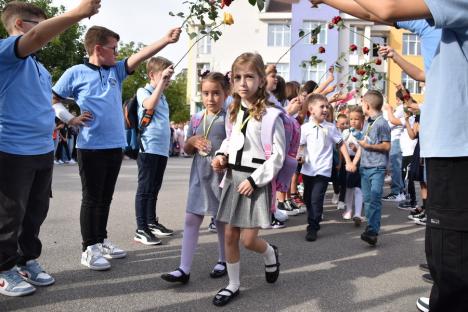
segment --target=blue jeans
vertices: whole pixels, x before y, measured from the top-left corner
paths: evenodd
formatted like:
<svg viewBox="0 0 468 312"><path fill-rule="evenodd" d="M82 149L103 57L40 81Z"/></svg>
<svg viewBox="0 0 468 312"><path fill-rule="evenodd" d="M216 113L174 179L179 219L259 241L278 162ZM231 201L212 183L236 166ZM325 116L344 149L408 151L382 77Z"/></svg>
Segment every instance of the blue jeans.
<svg viewBox="0 0 468 312"><path fill-rule="evenodd" d="M368 221L368 226L366 230L368 233L377 235L379 233L381 220L381 212L382 206L381 199L383 190L385 173L386 168L384 167L366 168L360 167L361 181L361 189L363 194L365 214Z"/></svg>
<svg viewBox="0 0 468 312"><path fill-rule="evenodd" d="M402 154L400 144L400 140L398 139L391 142L391 148L389 158L390 158L391 172L392 181L391 188L391 194L397 195L404 192L404 187L405 189L404 183L402 177Z"/></svg>

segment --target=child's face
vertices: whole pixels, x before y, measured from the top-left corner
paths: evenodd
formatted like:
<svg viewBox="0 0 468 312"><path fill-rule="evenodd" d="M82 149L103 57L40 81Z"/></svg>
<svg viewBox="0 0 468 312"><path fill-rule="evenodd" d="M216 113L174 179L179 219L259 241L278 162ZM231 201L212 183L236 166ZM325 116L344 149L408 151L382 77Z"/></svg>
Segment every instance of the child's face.
<svg viewBox="0 0 468 312"><path fill-rule="evenodd" d="M328 114L328 103L324 101L316 101L308 104L308 109L311 115L315 121L320 123L324 121L327 118Z"/></svg>
<svg viewBox="0 0 468 312"><path fill-rule="evenodd" d="M343 117L339 117L341 118L338 118L336 123L336 127L342 131L349 128L348 121L348 119Z"/></svg>
<svg viewBox="0 0 468 312"><path fill-rule="evenodd" d="M349 116L350 123L350 127L354 128L358 130L361 130L363 125L363 117L360 113L356 112L351 112Z"/></svg>
<svg viewBox="0 0 468 312"><path fill-rule="evenodd" d="M117 39L112 37L108 37L107 42L106 44L102 45L97 45L101 60L101 64L107 66L111 66L115 65L116 61L116 57L118 54L118 41Z"/></svg>
<svg viewBox="0 0 468 312"><path fill-rule="evenodd" d="M201 89L202 102L206 109L211 113L215 114L220 111L223 105L226 98L226 94L218 82L206 80L202 82Z"/></svg>
<svg viewBox="0 0 468 312"><path fill-rule="evenodd" d="M266 90L270 92L275 90L277 86L278 81L277 78L277 74L275 73L271 73L266 76Z"/></svg>
<svg viewBox="0 0 468 312"><path fill-rule="evenodd" d="M247 64L238 66L233 74L233 89L241 98L249 103L255 102L256 98L256 94L259 88L265 84L265 82L253 68Z"/></svg>

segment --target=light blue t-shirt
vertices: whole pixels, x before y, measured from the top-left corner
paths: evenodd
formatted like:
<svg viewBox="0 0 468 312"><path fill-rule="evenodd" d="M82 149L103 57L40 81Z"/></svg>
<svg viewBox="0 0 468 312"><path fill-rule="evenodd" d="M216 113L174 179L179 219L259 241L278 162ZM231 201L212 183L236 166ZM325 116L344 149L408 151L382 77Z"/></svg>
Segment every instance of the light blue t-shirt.
<svg viewBox="0 0 468 312"><path fill-rule="evenodd" d="M167 157L169 157L170 143L171 132L170 129L169 106L165 96L161 95L159 102L155 107L153 117L150 123L143 131L141 135L141 139L144 150L145 148L145 153L155 154ZM139 121L142 118L144 110L143 105L143 101L150 97L154 89L149 83L144 88L140 88L137 90L138 110Z"/></svg>
<svg viewBox="0 0 468 312"><path fill-rule="evenodd" d="M459 157L468 156L468 22L468 2L464 0L425 0L428 7L433 17L433 21L436 28L442 29L442 35L439 47L433 60L426 82L425 103L422 107L420 140L422 157Z"/></svg>
<svg viewBox="0 0 468 312"><path fill-rule="evenodd" d="M79 106L82 112L89 111L93 116L93 120L89 121L85 127L81 127L77 141L77 148L84 149L102 149L119 148L127 146L126 140L122 104L122 84L127 75L126 60L123 60L110 67L99 67L89 63L76 65L66 70L57 82L53 88L53 92L61 98L73 98Z"/></svg>
<svg viewBox="0 0 468 312"><path fill-rule="evenodd" d="M378 115L373 117L366 120L363 127L363 131L366 136L367 143L374 145L379 144L383 142L391 142L391 131L387 121L383 118L382 113ZM369 150L363 148L362 151L360 165L363 168L386 167L388 163L389 157L389 152L381 152Z"/></svg>
<svg viewBox="0 0 468 312"><path fill-rule="evenodd" d="M442 35L442 31L432 26L424 19L419 19L421 20L403 21L397 22L396 24L398 28L406 29L419 36L421 41L421 49L422 55L424 59L424 65L426 76L429 71L433 58L435 54Z"/></svg>
<svg viewBox="0 0 468 312"><path fill-rule="evenodd" d="M51 77L49 73L33 54L23 59L18 57L16 51L16 46L20 36L13 36L0 40L0 151L7 153L19 155L37 155L49 153L55 148L52 137L54 126L55 115L52 105Z"/></svg>

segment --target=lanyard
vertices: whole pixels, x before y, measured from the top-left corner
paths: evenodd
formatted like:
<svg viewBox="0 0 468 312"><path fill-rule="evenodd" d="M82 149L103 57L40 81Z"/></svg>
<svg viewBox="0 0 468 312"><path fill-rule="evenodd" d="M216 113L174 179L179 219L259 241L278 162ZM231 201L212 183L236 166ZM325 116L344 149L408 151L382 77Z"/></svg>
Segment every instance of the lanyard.
<svg viewBox="0 0 468 312"><path fill-rule="evenodd" d="M364 136L368 136L368 135L370 132L376 121L380 119L382 116L381 114L379 117L374 120L370 125L370 122L367 128Z"/></svg>
<svg viewBox="0 0 468 312"><path fill-rule="evenodd" d="M249 115L242 123L241 122L239 127L237 127L237 130L240 134L242 131L242 130L250 119L252 118L252 116L249 112Z"/></svg>
<svg viewBox="0 0 468 312"><path fill-rule="evenodd" d="M208 115L206 113L206 109L203 114L203 129L204 137L206 140L213 124L217 119L221 110L216 113L216 114L210 123L208 127L208 129L206 129L206 120Z"/></svg>

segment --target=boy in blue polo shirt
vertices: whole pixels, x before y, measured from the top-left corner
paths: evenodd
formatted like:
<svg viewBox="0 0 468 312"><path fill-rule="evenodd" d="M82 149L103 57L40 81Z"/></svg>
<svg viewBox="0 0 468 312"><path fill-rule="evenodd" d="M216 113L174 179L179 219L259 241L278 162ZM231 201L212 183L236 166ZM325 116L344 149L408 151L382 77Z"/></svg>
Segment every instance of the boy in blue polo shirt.
<svg viewBox="0 0 468 312"><path fill-rule="evenodd" d="M126 146L126 140L122 110L122 84L127 75L131 73L144 61L158 52L167 45L178 41L182 29L176 28L171 30L160 40L148 46L124 60L116 61L119 38L118 34L104 27L94 26L86 32L84 44L90 60L85 63L71 67L61 77L53 88L55 105L62 105L58 103L62 99L70 97L76 100L82 112L87 112L88 118L82 123L77 142L78 159L79 169L82 185L82 200L80 216L80 222L82 238L82 251L81 264L95 270L106 270L110 268L110 264L107 259L123 258L127 253L113 245L107 238L107 233L106 229L110 206L122 160L122 148ZM63 107L58 112L60 118Z"/></svg>
<svg viewBox="0 0 468 312"><path fill-rule="evenodd" d="M22 296L32 293L36 290L31 284L38 286L46 286L54 283L54 279L44 271L36 260L41 254L42 245L38 237L41 225L45 219L48 211L52 177L54 144L52 138L54 127L54 112L52 108L51 76L34 54L56 36L85 17L89 17L99 12L100 0L83 0L77 8L48 20L43 10L29 3L17 2L10 2L4 7L1 18L2 22L10 37L0 40L0 128L0 293L9 296Z"/></svg>
<svg viewBox="0 0 468 312"><path fill-rule="evenodd" d="M368 118L365 123L363 129L365 135L364 139L358 142L362 148L360 165L361 183L361 187L363 195L365 212L368 221L368 225L365 231L361 235L361 239L371 245L375 245L380 228L382 203L381 198L383 190L385 171L388 164L391 138L391 131L387 121L382 116L383 97L381 93L374 90L370 90L362 97L362 104L363 110Z"/></svg>

